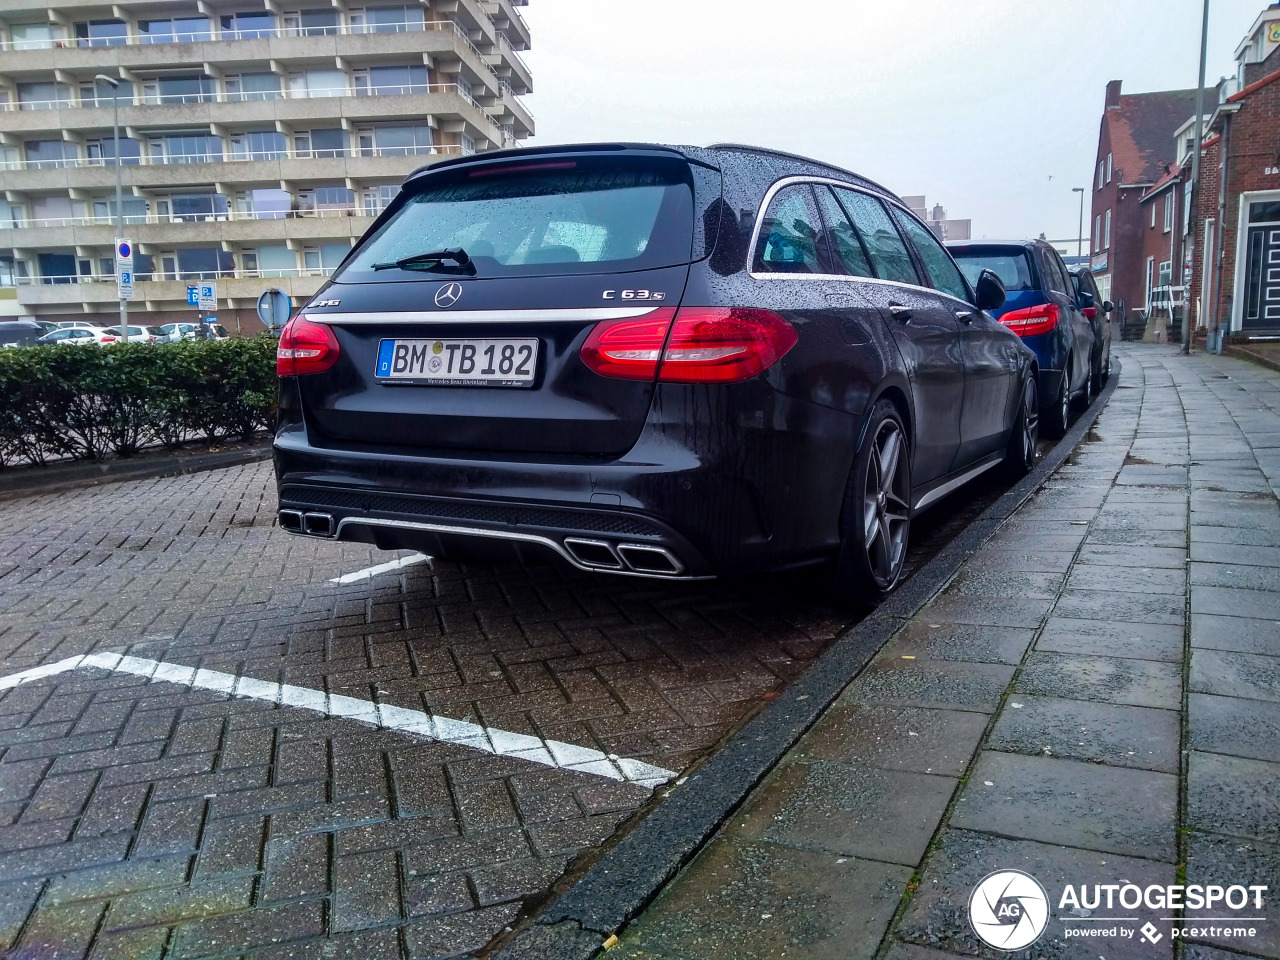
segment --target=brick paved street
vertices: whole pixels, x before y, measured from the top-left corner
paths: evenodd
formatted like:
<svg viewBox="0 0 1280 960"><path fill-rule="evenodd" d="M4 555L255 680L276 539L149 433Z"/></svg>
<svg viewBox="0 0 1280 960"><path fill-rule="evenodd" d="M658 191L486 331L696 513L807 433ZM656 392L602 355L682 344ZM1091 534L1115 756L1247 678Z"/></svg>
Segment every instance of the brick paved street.
<svg viewBox="0 0 1280 960"><path fill-rule="evenodd" d="M650 789L288 708L97 669L83 668L0 692L0 950L13 957L388 957L452 955L488 942L586 851L593 849L650 797ZM419 565L342 586L328 581L391 557L368 548L289 537L274 529L275 496L270 464L0 502L0 658L4 675L86 654L112 652L341 694L589 748L679 771L706 752L810 661L844 621L828 610L803 608L736 585L678 585L585 576L563 570Z"/></svg>
<svg viewBox="0 0 1280 960"><path fill-rule="evenodd" d="M1121 383L1084 444L1038 493L962 566L943 591L909 620L720 832L624 933L615 955L631 960L945 959L949 956L1009 956L982 944L970 923L968 903L976 884L995 870L1029 872L1048 890L1049 920L1042 940L1012 955L1022 958L1280 958L1280 629L1280 374L1237 359L1178 355L1176 348L1124 344ZM1141 904L1135 909L1059 906L1064 884L1265 885L1265 908L1196 910ZM1206 929L1176 946L1172 927L1198 924ZM1204 920L1223 917L1261 919L1232 925ZM1254 928L1244 937L1222 927ZM1106 932L1128 925L1130 937Z"/></svg>

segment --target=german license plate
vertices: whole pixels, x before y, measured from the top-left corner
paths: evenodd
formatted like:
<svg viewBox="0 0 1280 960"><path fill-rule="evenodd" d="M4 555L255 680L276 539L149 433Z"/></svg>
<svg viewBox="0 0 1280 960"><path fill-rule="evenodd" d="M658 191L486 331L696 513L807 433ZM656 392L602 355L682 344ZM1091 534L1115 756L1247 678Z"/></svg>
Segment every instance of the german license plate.
<svg viewBox="0 0 1280 960"><path fill-rule="evenodd" d="M381 341L375 375L381 381L444 385L473 386L530 386L535 378L539 341L535 339L385 339Z"/></svg>

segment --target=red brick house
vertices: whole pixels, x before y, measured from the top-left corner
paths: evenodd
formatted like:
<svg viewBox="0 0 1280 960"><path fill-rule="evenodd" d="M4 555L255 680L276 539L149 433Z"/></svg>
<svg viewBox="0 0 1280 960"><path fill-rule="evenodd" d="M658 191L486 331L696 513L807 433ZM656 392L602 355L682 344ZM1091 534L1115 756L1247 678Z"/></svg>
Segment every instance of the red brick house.
<svg viewBox="0 0 1280 960"><path fill-rule="evenodd" d="M1167 166L1177 161L1175 135L1194 114L1195 90L1121 94L1122 81L1116 80L1107 84L1105 107L1101 122L1092 194L1092 264L1101 295L1117 304L1116 319L1128 323L1147 306L1149 290L1146 273L1149 214L1142 200L1167 174ZM1162 212L1157 223L1163 225Z"/></svg>
<svg viewBox="0 0 1280 960"><path fill-rule="evenodd" d="M1192 282L1193 314L1197 327L1220 331L1233 337L1280 336L1280 3L1266 9L1244 44L1238 91L1222 97L1211 119L1201 168L1202 184L1195 213L1203 239L1203 256L1195 256ZM1248 59L1250 53L1262 59Z"/></svg>

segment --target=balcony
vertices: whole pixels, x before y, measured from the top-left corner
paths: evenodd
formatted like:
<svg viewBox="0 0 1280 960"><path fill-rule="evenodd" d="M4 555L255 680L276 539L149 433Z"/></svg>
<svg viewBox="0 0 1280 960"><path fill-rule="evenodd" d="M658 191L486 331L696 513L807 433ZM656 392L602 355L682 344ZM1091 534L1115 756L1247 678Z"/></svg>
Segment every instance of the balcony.
<svg viewBox="0 0 1280 960"><path fill-rule="evenodd" d="M236 301L248 307L267 289L277 287L292 297L307 298L314 294L332 271L321 268L294 268L286 270L236 271L176 275L154 274L136 275L136 304L185 306L187 284L201 280L217 281L220 304ZM117 302L117 287L113 273L87 276L48 278L18 278L16 287L17 301L38 315L41 307L66 307L107 308Z"/></svg>
<svg viewBox="0 0 1280 960"><path fill-rule="evenodd" d="M370 209L358 205L349 207L329 207L258 213L237 211L208 215L126 215L124 230L136 243L169 247L229 243L253 244L272 241L356 240L365 232L380 209ZM39 249L81 247L99 247L108 252L118 232L114 216L84 216L46 219L28 219L12 222L12 227L0 230L0 245L22 249Z"/></svg>

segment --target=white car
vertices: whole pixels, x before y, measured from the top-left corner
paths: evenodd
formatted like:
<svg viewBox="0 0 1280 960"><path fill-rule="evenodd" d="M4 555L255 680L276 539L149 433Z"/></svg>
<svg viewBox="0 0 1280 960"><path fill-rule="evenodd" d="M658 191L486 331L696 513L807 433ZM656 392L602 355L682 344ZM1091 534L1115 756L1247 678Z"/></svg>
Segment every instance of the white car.
<svg viewBox="0 0 1280 960"><path fill-rule="evenodd" d="M161 325L157 329L163 340L172 341L194 338L196 330L198 325L193 323L179 322Z"/></svg>
<svg viewBox="0 0 1280 960"><path fill-rule="evenodd" d="M36 345L80 345L110 343L116 342L116 337L108 333L101 328L75 326L77 327L61 327L50 332L41 337L36 341Z"/></svg>
<svg viewBox="0 0 1280 960"><path fill-rule="evenodd" d="M153 342L162 338L154 328L129 324L128 341L146 343ZM122 339L120 325L105 328L106 333L118 341Z"/></svg>

